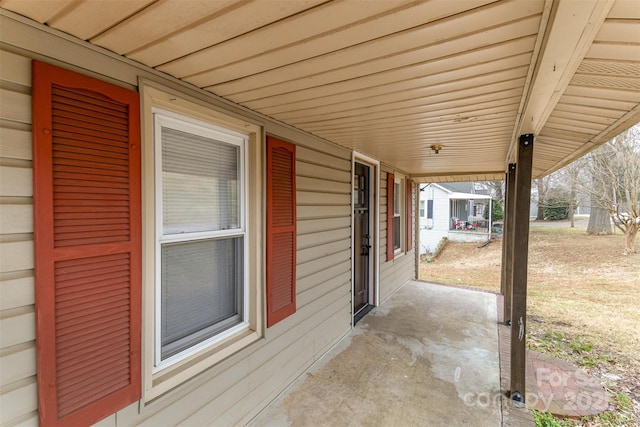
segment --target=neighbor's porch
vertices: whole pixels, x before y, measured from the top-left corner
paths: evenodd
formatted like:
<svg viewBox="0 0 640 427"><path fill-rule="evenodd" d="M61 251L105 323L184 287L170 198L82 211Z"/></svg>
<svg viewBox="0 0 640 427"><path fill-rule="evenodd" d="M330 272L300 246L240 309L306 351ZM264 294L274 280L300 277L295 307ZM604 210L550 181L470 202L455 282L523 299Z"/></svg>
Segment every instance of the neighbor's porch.
<svg viewBox="0 0 640 427"><path fill-rule="evenodd" d="M249 426L318 425L328 426L361 425L375 426L456 425L492 426L534 426L534 420L531 410L513 408L503 392L508 385L509 343L500 332L501 296L492 293L413 281L403 286L382 304L365 316L349 334L285 392L251 422ZM563 362L529 351L527 386L530 397L527 402L541 409L556 409L568 393L578 396L588 393L594 403L605 393L602 387L587 388L594 385L581 373L571 372ZM563 383L562 397L555 382ZM585 411L599 408L588 407Z"/></svg>

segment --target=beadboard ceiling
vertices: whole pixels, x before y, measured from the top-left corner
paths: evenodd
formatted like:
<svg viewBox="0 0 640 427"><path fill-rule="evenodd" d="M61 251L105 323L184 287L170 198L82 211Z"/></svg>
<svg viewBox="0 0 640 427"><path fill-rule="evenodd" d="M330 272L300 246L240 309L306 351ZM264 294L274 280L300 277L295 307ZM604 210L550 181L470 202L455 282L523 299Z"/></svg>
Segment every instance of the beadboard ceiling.
<svg viewBox="0 0 640 427"><path fill-rule="evenodd" d="M543 176L568 163L640 121L640 0L439 0L419 1L397 0L90 0L1 0L1 7L171 75L236 103L343 146L378 159L425 182L503 179L507 164L514 160L518 134L535 133L533 177ZM438 155L429 148L433 143L443 146Z"/></svg>

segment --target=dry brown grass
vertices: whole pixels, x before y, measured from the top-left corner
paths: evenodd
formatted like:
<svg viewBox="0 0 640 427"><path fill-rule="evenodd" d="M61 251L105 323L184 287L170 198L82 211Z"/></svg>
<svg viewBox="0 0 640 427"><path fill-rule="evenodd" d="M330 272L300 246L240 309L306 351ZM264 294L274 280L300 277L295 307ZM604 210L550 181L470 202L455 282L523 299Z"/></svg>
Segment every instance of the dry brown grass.
<svg viewBox="0 0 640 427"><path fill-rule="evenodd" d="M635 401L637 418L640 404L640 254L623 256L624 236L620 234L609 236L586 236L584 227L570 228L566 227L532 226L529 241L528 296L529 346L538 350L548 352L582 365L602 379L606 386L615 392L624 392ZM421 264L421 280L477 287L498 292L500 288L501 241L496 241L483 248L478 248L478 244L448 244L434 262ZM611 374L622 379L611 382Z"/></svg>

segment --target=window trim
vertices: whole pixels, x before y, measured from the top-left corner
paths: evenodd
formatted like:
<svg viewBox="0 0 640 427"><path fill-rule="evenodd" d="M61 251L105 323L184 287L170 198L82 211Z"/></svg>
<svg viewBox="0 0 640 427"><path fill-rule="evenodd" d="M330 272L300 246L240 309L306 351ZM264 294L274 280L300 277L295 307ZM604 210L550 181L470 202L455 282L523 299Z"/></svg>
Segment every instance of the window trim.
<svg viewBox="0 0 640 427"><path fill-rule="evenodd" d="M247 351L264 336L264 255L262 249L264 245L264 217L262 210L264 189L263 128L257 123L216 110L215 106L188 94L140 77L139 86L141 97L142 128L143 248L143 358L142 362L143 384L143 395L141 409L156 402L158 397L224 360L240 352ZM247 241L245 247L245 268L248 272L247 279L248 295L247 327L194 354L159 371L153 372L155 336L155 279L156 269L155 260L156 206L154 185L155 177L154 154L155 147L153 142L154 126L153 107L211 124L248 137L245 160L246 172L247 203L245 220Z"/></svg>

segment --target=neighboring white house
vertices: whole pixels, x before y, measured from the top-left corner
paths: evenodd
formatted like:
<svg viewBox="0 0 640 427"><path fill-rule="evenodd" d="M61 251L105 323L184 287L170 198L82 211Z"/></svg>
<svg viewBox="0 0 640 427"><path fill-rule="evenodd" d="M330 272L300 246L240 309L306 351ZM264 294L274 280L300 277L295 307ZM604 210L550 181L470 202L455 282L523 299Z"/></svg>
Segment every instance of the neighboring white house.
<svg viewBox="0 0 640 427"><path fill-rule="evenodd" d="M463 182L465 183L434 183L421 186L420 191L419 213L420 229L420 254L431 253L436 249L439 242L445 237L452 241L465 242L481 242L489 239L491 226L490 219L483 216L487 203L491 212L491 199L488 188L482 183Z"/></svg>

